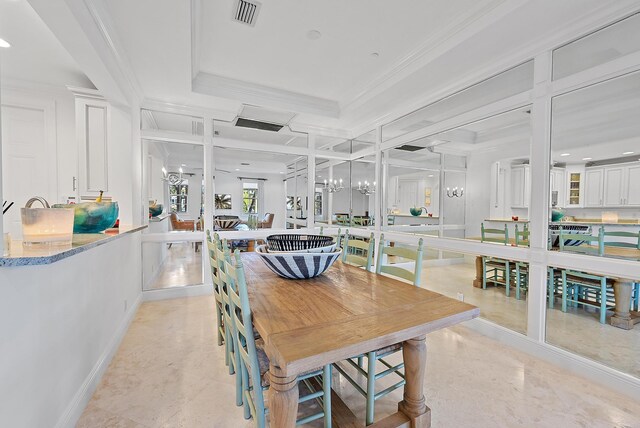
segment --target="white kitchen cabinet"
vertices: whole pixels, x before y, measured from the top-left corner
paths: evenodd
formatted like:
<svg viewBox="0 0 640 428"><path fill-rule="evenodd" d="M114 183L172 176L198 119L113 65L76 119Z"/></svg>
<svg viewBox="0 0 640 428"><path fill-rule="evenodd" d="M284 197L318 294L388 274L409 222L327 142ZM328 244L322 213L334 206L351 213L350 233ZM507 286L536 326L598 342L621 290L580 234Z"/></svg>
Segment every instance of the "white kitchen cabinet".
<svg viewBox="0 0 640 428"><path fill-rule="evenodd" d="M511 208L529 208L530 188L529 184L530 178L530 170L529 165L517 165L511 167Z"/></svg>
<svg viewBox="0 0 640 428"><path fill-rule="evenodd" d="M86 196L97 196L100 191L109 192L108 154L110 121L110 105L96 91L84 90L79 92L74 91L76 110L76 135L78 143L79 165L78 189L81 197Z"/></svg>
<svg viewBox="0 0 640 428"><path fill-rule="evenodd" d="M584 185L584 176L585 170L584 165L566 165L565 182L565 207L575 208L576 207L582 207L584 197L583 193Z"/></svg>
<svg viewBox="0 0 640 428"><path fill-rule="evenodd" d="M595 169L587 169L585 173L584 207L599 207L603 206L604 175L604 170L600 168Z"/></svg>
<svg viewBox="0 0 640 428"><path fill-rule="evenodd" d="M553 192L557 192L557 203L556 207L561 208L565 206L565 190L566 186L565 179L566 172L564 168L552 168L550 175L550 205L553 205Z"/></svg>
<svg viewBox="0 0 640 428"><path fill-rule="evenodd" d="M624 176L627 168L619 166L617 167L606 167L604 170L604 182L603 205L607 207L624 206Z"/></svg>
<svg viewBox="0 0 640 428"><path fill-rule="evenodd" d="M640 165L636 165L631 166L627 167L627 171L626 175L624 179L625 188L625 192L623 193L625 200L625 206L640 206Z"/></svg>

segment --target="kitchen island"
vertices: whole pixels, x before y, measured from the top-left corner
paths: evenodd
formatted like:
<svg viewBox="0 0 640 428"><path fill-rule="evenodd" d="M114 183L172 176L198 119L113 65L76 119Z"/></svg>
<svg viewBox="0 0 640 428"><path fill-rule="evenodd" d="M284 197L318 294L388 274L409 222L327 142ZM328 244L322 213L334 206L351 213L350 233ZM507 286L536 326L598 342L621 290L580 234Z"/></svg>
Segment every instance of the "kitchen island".
<svg viewBox="0 0 640 428"><path fill-rule="evenodd" d="M50 250L38 250L24 246L18 241L13 241L10 256L0 258L0 350L4 361L0 368L0 378L10 394L6 394L0 402L0 414L8 416L8 420L3 420L3 426L49 426L64 427L73 425L85 407L135 313L141 299L141 230L147 226L122 227L117 232L75 236L72 246Z"/></svg>

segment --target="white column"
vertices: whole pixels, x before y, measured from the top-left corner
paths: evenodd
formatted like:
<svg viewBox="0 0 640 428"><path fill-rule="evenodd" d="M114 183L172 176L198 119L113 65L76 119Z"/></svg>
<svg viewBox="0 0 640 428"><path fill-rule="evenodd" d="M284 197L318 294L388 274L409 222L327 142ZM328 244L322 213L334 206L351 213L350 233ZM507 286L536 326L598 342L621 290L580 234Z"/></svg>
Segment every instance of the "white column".
<svg viewBox="0 0 640 428"><path fill-rule="evenodd" d="M380 233L383 224L386 224L386 213L384 212L383 201L383 192L385 188L383 185L382 170L382 153L381 151L382 127L378 126L376 129L375 156L375 181L376 183L374 197L374 209L373 216L375 220L374 228L376 235ZM384 183L385 187L388 183Z"/></svg>
<svg viewBox="0 0 640 428"><path fill-rule="evenodd" d="M2 161L2 116L0 112L0 201L4 202L3 195L3 184ZM4 237L3 226L4 222L3 219L4 215L0 215L0 257L4 254ZM2 53L0 48L0 73L2 69ZM2 97L1 92L1 83L0 85L0 106L1 104ZM3 212L0 210L0 214Z"/></svg>
<svg viewBox="0 0 640 428"><path fill-rule="evenodd" d="M309 154L307 157L307 196L308 200L307 215L307 227L311 228L315 227L315 183L316 179L315 164L315 134L308 134L308 144Z"/></svg>
<svg viewBox="0 0 640 428"><path fill-rule="evenodd" d="M547 52L535 58L534 77L533 103L531 120L532 128L532 136L530 169L531 173L531 199L535 204L529 204L530 234L530 248L531 252L528 303L527 335L533 339L544 342L545 336L546 298L546 273L547 237L549 210L550 162L551 108L551 99L549 90L551 73L551 53Z"/></svg>

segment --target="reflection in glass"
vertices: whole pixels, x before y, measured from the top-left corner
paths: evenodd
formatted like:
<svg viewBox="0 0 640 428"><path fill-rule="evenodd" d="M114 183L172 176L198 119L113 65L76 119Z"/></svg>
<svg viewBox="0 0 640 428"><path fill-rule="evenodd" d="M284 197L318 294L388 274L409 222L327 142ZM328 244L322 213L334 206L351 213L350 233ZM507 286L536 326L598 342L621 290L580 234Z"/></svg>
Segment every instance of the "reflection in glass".
<svg viewBox="0 0 640 428"><path fill-rule="evenodd" d="M215 195L214 226L220 230L245 230L251 227L264 228L285 228L287 216L293 216L293 203L287 208L287 197L296 197L296 168L298 164L306 166L306 157L302 156L214 147L213 152L215 170L214 177L214 189L211 193ZM302 213L303 199L298 207L298 213Z"/></svg>
<svg viewBox="0 0 640 428"><path fill-rule="evenodd" d="M533 85L533 61L529 61L476 84L470 87L424 107L382 127L382 141L386 141L421 129L435 123L517 94L532 89Z"/></svg>
<svg viewBox="0 0 640 428"><path fill-rule="evenodd" d="M604 364L636 377L640 377L640 367L637 362L640 351L640 335L637 328L629 330L617 327L611 324L625 325L618 323L627 316L630 309L638 311L638 297L640 278L624 280L591 272L551 267L548 271L547 295L546 338L547 342L577 354Z"/></svg>
<svg viewBox="0 0 640 428"><path fill-rule="evenodd" d="M559 48L553 51L553 80L558 79L613 60L640 50L640 14L636 14L628 18L608 26L598 31Z"/></svg>
<svg viewBox="0 0 640 428"><path fill-rule="evenodd" d="M148 199L150 205L159 212L162 205L162 212L152 218L152 223L156 223L152 232L181 231L193 231L200 228L200 219L204 211L203 176L203 146L194 144L161 142L157 141L148 141L147 178ZM164 219L169 214L169 220Z"/></svg>
<svg viewBox="0 0 640 428"><path fill-rule="evenodd" d="M201 242L147 242L142 244L143 290L153 290L192 285L203 284L203 278Z"/></svg>
<svg viewBox="0 0 640 428"><path fill-rule="evenodd" d="M582 254L640 260L640 153L637 140L640 131L640 73L634 73L555 97L552 102L551 193L552 210L549 237L550 249Z"/></svg>

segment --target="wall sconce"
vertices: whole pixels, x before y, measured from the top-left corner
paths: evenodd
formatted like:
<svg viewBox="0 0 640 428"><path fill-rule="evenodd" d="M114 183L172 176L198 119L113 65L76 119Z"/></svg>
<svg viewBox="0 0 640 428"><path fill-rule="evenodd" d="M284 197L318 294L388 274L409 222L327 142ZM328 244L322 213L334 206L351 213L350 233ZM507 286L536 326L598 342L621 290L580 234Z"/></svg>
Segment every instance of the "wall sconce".
<svg viewBox="0 0 640 428"><path fill-rule="evenodd" d="M368 181L365 181L363 186L362 182L358 182L358 186L357 190L362 194L365 195L369 195L375 193L375 189L376 183L375 181L371 186Z"/></svg>
<svg viewBox="0 0 640 428"><path fill-rule="evenodd" d="M332 182L330 181L328 182L325 178L323 189L327 190L330 193L336 193L344 189L343 183L343 179L339 179L339 183L336 179Z"/></svg>
<svg viewBox="0 0 640 428"><path fill-rule="evenodd" d="M448 186L447 188L447 193L446 191L447 196L451 198L456 197L462 197L464 193L464 189L461 187L459 190L457 186L453 188L453 190L452 192Z"/></svg>
<svg viewBox="0 0 640 428"><path fill-rule="evenodd" d="M182 183L183 181L183 170L181 166L179 169L179 173L175 173L175 172L168 173L165 167L163 167L162 170L162 175L163 173L162 179L167 182L171 185L178 185Z"/></svg>

